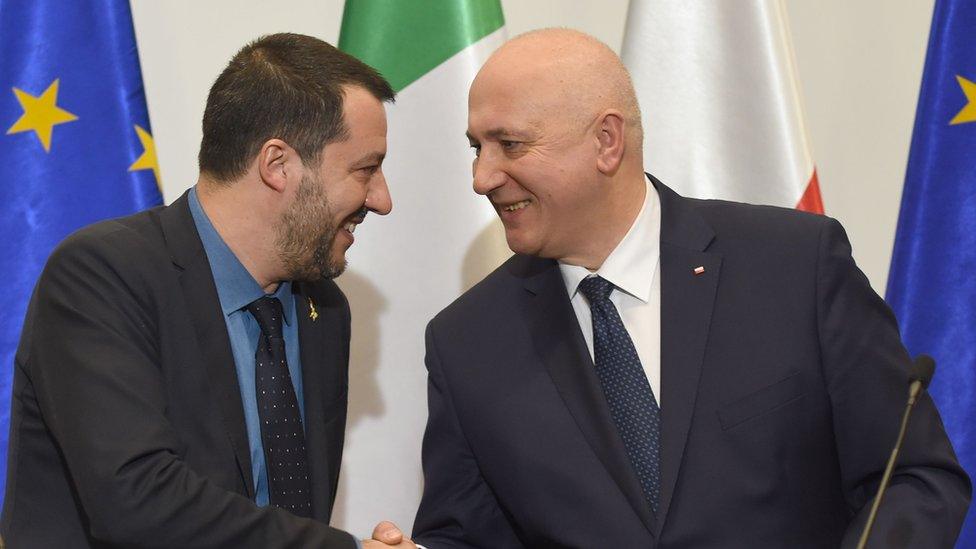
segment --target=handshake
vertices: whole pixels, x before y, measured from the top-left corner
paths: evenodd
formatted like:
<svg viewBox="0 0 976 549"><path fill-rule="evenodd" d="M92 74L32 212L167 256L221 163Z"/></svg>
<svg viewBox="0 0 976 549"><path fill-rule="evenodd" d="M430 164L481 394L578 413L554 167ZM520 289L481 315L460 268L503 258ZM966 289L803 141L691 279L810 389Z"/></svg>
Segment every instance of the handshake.
<svg viewBox="0 0 976 549"><path fill-rule="evenodd" d="M372 539L362 541L362 549L381 549L391 547L402 549L416 549L418 546L413 543L409 538L405 537L401 531L394 523L387 521L381 521L374 529L372 533Z"/></svg>

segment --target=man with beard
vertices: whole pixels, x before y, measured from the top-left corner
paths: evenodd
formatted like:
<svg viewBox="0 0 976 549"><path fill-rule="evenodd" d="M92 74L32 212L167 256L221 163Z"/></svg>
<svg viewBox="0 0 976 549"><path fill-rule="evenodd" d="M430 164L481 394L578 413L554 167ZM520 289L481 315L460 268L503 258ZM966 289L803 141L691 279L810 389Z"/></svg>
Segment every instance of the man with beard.
<svg viewBox="0 0 976 549"><path fill-rule="evenodd" d="M517 254L435 317L426 332L430 414L423 449L425 484L413 534L428 548L521 547L817 548L854 546L894 442L907 393L910 362L891 313L854 263L847 238L836 220L786 209L683 198L643 171L641 117L629 75L614 52L593 38L567 29L524 34L499 48L477 74L469 93L468 137L474 150L474 190L488 198L504 224L507 243ZM931 398L920 398L869 547L951 547L970 503L970 482L956 460Z"/></svg>
<svg viewBox="0 0 976 549"><path fill-rule="evenodd" d="M350 317L348 302L331 279L342 272L355 227L371 212L385 216L393 207L381 167L386 149L385 101L393 101L394 91L374 70L318 39L281 33L261 38L239 51L211 88L204 115L199 182L172 205L93 225L68 237L51 255L31 300L16 359L7 486L1 533L12 547L313 547L355 549L358 543L351 535L328 526L337 485L346 414ZM413 547L390 523L380 523L373 536L400 547Z"/></svg>

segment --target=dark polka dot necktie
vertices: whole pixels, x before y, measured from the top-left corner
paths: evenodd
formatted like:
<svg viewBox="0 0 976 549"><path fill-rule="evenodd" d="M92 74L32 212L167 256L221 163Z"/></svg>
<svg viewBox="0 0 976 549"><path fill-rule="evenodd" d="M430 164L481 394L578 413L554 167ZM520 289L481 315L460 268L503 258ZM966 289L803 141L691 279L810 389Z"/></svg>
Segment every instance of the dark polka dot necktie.
<svg viewBox="0 0 976 549"><path fill-rule="evenodd" d="M589 277L580 282L579 291L589 300L592 317L595 367L614 422L642 487L643 492L652 509L657 513L660 485L660 410L632 341L616 308L608 297L616 287L601 277Z"/></svg>
<svg viewBox="0 0 976 549"><path fill-rule="evenodd" d="M247 309L258 322L261 332L255 356L256 364L255 377L258 408L263 449L267 468L270 503L300 516L311 517L311 498L305 444L305 438L295 390L288 369L282 329L282 306L279 299L265 296L248 305Z"/></svg>

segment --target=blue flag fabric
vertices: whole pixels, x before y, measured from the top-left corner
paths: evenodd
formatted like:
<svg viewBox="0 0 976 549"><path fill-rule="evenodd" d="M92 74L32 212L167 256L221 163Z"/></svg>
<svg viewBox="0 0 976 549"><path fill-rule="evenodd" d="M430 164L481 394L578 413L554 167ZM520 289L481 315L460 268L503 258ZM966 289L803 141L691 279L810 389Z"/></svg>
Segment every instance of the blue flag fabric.
<svg viewBox="0 0 976 549"><path fill-rule="evenodd" d="M935 6L886 296L899 320L903 339L911 354L932 354L938 367L930 389L962 465L972 477L976 477L976 33L976 3L971 0L938 0ZM976 547L976 515L971 508L957 547Z"/></svg>
<svg viewBox="0 0 976 549"><path fill-rule="evenodd" d="M93 222L134 212L161 203L156 157L150 129L130 8L127 0L35 0L27 1L0 1L0 174L0 276L6 287L0 294L0 498L4 492L11 389L14 356L30 294L50 252L68 233Z"/></svg>

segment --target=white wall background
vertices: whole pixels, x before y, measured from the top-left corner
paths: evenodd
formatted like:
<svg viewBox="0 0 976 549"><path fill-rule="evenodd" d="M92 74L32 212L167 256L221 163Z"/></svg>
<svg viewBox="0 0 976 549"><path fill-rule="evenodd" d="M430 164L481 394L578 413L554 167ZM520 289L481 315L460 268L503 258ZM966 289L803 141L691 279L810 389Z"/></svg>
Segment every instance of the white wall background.
<svg viewBox="0 0 976 549"><path fill-rule="evenodd" d="M884 293L933 4L933 0L786 0L811 142L827 213L839 219L849 232L858 261L877 291ZM314 35L334 44L338 37L343 5L342 0L292 0L272 3L253 0L166 1L132 0L132 7L151 121L160 164L165 202L174 200L197 179L196 154L201 135L200 122L208 88L234 52L246 42L262 34L285 31ZM352 363L351 408L370 416L364 420L351 415L342 484L333 523L365 536L378 519L393 518L409 529L419 488L419 435L425 415L425 394L400 395L372 369L355 373L358 364ZM593 34L618 51L621 45L628 0L502 0L510 36L539 27L567 26ZM422 377L422 357L406 357L402 367ZM382 424L390 436L366 438L370 424ZM393 196L411 191L390 180ZM371 471L355 466L360 463L386 464ZM353 297L353 311L376 304L358 303ZM350 495L348 485L355 485L356 495ZM356 247L371 246L365 238ZM369 506L364 501L375 498L378 503Z"/></svg>

